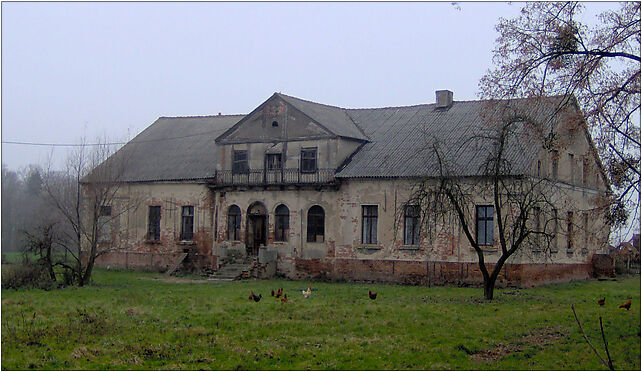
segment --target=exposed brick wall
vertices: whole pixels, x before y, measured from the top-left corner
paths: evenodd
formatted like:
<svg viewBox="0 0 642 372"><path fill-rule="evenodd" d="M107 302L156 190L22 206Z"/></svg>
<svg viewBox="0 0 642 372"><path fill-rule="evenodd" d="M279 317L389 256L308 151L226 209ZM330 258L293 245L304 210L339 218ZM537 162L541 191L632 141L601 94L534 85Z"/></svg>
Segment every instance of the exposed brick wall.
<svg viewBox="0 0 642 372"><path fill-rule="evenodd" d="M181 252L171 253L132 252L120 251L115 251L113 252L108 252L103 254L96 259L95 266L100 268L123 269L139 270L160 271L164 271L177 259Z"/></svg>
<svg viewBox="0 0 642 372"><path fill-rule="evenodd" d="M477 263L465 263L434 261L371 260L347 259L304 259L296 258L292 278L301 279L307 278L314 279L350 281L372 281L390 283L421 285L480 285L484 281ZM496 283L498 287L514 286L523 287L575 280L588 278L592 270L591 265L587 264L505 264ZM489 272L493 269L492 265L488 265Z"/></svg>

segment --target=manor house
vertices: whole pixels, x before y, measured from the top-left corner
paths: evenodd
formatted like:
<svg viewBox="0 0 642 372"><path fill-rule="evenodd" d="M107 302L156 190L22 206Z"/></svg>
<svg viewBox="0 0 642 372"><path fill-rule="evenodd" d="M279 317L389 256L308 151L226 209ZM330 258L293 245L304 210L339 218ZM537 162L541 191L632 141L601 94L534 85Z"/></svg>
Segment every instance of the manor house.
<svg viewBox="0 0 642 372"><path fill-rule="evenodd" d="M255 261L260 276L277 275L298 279L355 280L428 284L473 284L481 282L476 255L455 218L451 222L423 220L417 207L407 203L413 189L420 180L438 179L441 174L430 144L439 143L454 172L450 176L484 183L484 141L468 142L490 118L484 111L491 101L454 101L451 91L436 91L436 102L410 106L356 109L331 106L275 93L247 115L223 115L184 117L161 117L115 153L115 157L127 158L127 166L119 179L123 184L113 206L104 209L107 218L114 215L102 245L112 249L98 258L96 266L164 271L177 263L215 272L238 260ZM550 228L556 237L548 250L531 245L509 258L498 284L523 286L590 277L594 255L607 252L609 231L600 208L609 187L582 116L574 100L560 109L561 97L515 100L515 104L539 116L548 115L553 118L547 138L558 139L548 146L528 135L517 135L506 150L511 172L505 176L548 180L564 192L551 211L560 216ZM479 194L471 207L477 242L484 246L487 263L499 258L498 231L491 195ZM137 198L137 206L117 215L119 205Z"/></svg>

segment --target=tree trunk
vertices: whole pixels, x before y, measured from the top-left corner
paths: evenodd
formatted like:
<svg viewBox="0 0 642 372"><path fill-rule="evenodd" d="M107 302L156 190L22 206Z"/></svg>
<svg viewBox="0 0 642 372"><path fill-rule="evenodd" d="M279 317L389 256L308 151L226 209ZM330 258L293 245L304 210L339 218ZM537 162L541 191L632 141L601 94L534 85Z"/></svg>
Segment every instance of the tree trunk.
<svg viewBox="0 0 642 372"><path fill-rule="evenodd" d="M496 278L491 276L487 279L484 280L484 298L487 300L492 301L493 299L494 289Z"/></svg>

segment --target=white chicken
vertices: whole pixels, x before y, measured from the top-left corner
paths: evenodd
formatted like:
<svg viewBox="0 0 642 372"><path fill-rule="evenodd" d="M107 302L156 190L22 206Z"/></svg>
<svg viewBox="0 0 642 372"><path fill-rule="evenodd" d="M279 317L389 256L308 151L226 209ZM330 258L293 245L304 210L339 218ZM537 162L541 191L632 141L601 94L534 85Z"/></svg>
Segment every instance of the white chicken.
<svg viewBox="0 0 642 372"><path fill-rule="evenodd" d="M302 289L302 293L305 298L309 298L309 297L311 294L311 288L312 287L308 286L307 291L303 290Z"/></svg>

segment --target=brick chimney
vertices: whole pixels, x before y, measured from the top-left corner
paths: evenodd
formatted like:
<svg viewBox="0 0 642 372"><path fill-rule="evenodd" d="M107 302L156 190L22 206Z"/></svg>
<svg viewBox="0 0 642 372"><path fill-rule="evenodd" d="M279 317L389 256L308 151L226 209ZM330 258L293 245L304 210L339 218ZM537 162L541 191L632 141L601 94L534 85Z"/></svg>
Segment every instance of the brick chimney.
<svg viewBox="0 0 642 372"><path fill-rule="evenodd" d="M437 90L436 93L436 108L444 109L448 108L452 106L453 100L453 92L448 90Z"/></svg>

